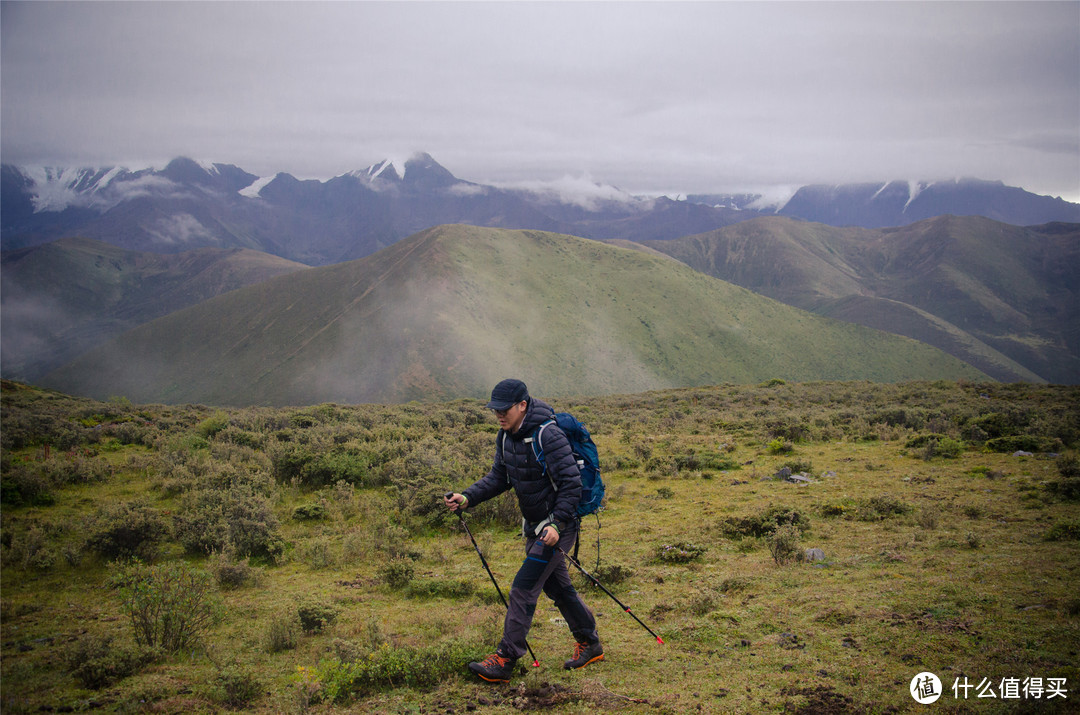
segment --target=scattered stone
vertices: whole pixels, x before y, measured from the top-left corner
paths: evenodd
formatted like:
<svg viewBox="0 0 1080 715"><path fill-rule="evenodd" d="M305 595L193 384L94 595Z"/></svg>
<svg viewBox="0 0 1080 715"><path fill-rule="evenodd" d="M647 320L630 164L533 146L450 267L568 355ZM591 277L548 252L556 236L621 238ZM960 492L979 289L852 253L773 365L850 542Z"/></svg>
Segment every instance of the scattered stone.
<svg viewBox="0 0 1080 715"><path fill-rule="evenodd" d="M806 561L811 562L824 561L826 557L824 551L819 548L807 548L804 553L804 557Z"/></svg>
<svg viewBox="0 0 1080 715"><path fill-rule="evenodd" d="M778 470L773 477L785 480L792 476L792 471L790 467L785 466Z"/></svg>
<svg viewBox="0 0 1080 715"><path fill-rule="evenodd" d="M1014 457L1031 457L1035 455L1033 453L1021 450L1018 450L1011 455Z"/></svg>

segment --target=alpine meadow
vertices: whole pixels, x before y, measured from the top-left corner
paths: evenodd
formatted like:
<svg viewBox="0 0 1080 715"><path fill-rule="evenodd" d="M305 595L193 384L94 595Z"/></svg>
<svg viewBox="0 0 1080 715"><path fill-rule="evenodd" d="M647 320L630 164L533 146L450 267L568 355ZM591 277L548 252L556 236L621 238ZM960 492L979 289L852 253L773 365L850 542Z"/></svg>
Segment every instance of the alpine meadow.
<svg viewBox="0 0 1080 715"><path fill-rule="evenodd" d="M587 423L599 448L608 497L599 517L584 519L580 563L664 641L659 643L605 593L574 577L598 616L606 658L578 672L561 669L572 642L556 610L542 600L529 639L541 666L519 668L508 685L494 686L471 677L464 665L490 651L501 632L503 608L459 522L442 507L442 493L468 485L490 462L497 427L481 401L226 408L94 401L6 381L2 384L2 708L4 712L510 713L522 711L660 713L892 713L934 706L945 712L1075 712L1079 636L1080 472L1075 451L1080 432L1078 387L958 381L786 383L775 378L758 385L726 385L552 400ZM504 590L522 558L518 507L509 493L464 517ZM941 679L936 706L917 705L910 688L929 672Z"/></svg>

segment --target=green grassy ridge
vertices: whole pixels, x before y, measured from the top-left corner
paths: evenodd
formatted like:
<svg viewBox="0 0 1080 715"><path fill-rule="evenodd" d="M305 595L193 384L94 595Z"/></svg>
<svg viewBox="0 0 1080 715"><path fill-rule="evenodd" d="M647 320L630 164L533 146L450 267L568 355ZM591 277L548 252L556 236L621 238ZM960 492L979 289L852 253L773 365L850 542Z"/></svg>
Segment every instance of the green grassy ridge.
<svg viewBox="0 0 1080 715"><path fill-rule="evenodd" d="M1017 227L978 217L943 216L892 229L837 228L778 217L758 218L701 235L645 244L702 271L804 309L822 312L846 297L873 297L905 303L970 334L960 342L935 321L904 321L892 331L938 346L1002 380L1030 379L1031 372L1043 380L1073 382L1080 373L1080 348L1068 327L1075 322L1075 290L1080 243L1077 230L1044 231L1037 227ZM863 311L847 310L845 320L877 327L882 320L877 303L863 301Z"/></svg>
<svg viewBox="0 0 1080 715"><path fill-rule="evenodd" d="M3 253L4 363L6 376L21 379L35 379L102 342L140 324L223 293L282 274L308 268L304 265L248 249L203 249L171 254L137 253L91 239L73 238Z"/></svg>
<svg viewBox="0 0 1080 715"><path fill-rule="evenodd" d="M1021 380L1027 382L1046 382L1039 375L975 338L971 334L932 314L903 302L861 295L850 295L817 306L815 312L827 317L848 322L854 322L890 332L906 335L921 335L923 341L934 345L972 365L978 365L991 376L1003 380Z"/></svg>
<svg viewBox="0 0 1080 715"><path fill-rule="evenodd" d="M1080 638L1080 606L1073 588L1080 573L1075 540L1047 540L1055 527L1077 522L1075 503L1058 501L1045 486L1058 477L1055 458L986 453L971 441L956 459L925 459L908 443L931 432L966 441L980 424L1076 448L1080 436L1079 387L931 382L882 385L863 382L701 387L554 402L586 419L600 447L609 493L601 531L604 567L621 566L629 575L609 588L665 639L662 647L601 592L578 584L597 614L607 660L576 673L560 670L572 644L544 600L529 637L542 668L524 668L508 687L494 687L469 679L463 664L437 662L442 677L435 684L416 655L450 654L462 661L495 642L501 611L468 539L446 518L423 517L402 507L394 487L332 490L287 482L267 485L289 549L279 563L256 563L257 581L221 593L225 619L206 632L197 647L146 665L103 689L82 687L65 660L88 633L112 634L121 647L131 630L107 581L112 568L79 548L101 506L140 499L173 518L187 509L169 465L203 465L183 478L191 490L209 475L268 470L257 451L239 449L241 435L259 435L272 445L353 446L394 454L408 448L406 463L436 467L430 486L463 484L483 472L493 447L490 417L474 399L451 403L227 409L102 403L4 382L2 389L4 480L11 477L11 460L39 466L43 444L57 444L47 463L79 459L108 462L116 468L104 481L57 485L52 506L4 507L0 701L6 714L95 705L98 712L226 710L222 676L258 683L239 707L248 712L391 712L463 710L506 714L546 703L549 713L581 713L613 708L632 713L742 712L822 711L830 704L873 712L913 709L907 682L925 669L941 676L948 695L940 705L1004 714L1019 704L1067 713L1069 702L953 701L949 688L956 674L974 678L1065 677L1070 699L1080 675L1074 653ZM776 507L796 510L810 520L798 546L823 548L825 564L775 564L763 539L726 537L726 519L753 517ZM391 542L410 555L416 585L467 580L477 588L475 598L422 597L386 585L382 575ZM504 589L522 559L514 528L480 515L472 527ZM319 633L296 634L294 646L274 653L266 638L282 615L312 602L331 607L337 618ZM342 656L365 656L351 680L360 694L331 705L304 699L332 677L351 674L338 664ZM812 462L815 483L804 488L766 478L791 459ZM701 557L680 565L656 559L657 548L684 541L706 547ZM445 475L431 455L449 460L465 442L477 447L463 467ZM211 569L216 559L180 553L168 543L159 558ZM740 468L723 471L690 465L687 455L727 457ZM314 522L292 518L296 507L326 500L328 516ZM796 436L791 455L772 455L767 445L775 435ZM581 562L593 567L595 523L586 523ZM866 512L874 502L907 508L887 516Z"/></svg>
<svg viewBox="0 0 1080 715"><path fill-rule="evenodd" d="M433 400L483 396L500 378L513 373L555 395L615 393L722 382L750 383L770 378L903 380L925 378L980 379L981 373L935 349L912 341L798 310L668 260L565 235L462 226L432 228L361 260L290 274L220 297L145 325L49 375L43 383L68 392L105 397L122 394L136 401L187 402L228 405Z"/></svg>

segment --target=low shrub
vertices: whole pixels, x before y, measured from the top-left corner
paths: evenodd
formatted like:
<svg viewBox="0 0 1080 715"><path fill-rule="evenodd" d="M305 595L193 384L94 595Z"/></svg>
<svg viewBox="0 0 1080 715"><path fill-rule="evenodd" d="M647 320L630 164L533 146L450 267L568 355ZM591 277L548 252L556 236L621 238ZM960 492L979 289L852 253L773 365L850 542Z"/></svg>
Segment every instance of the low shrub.
<svg viewBox="0 0 1080 715"><path fill-rule="evenodd" d="M427 688L441 684L451 677L465 674L464 664L481 659L488 653L474 643L449 641L430 646L415 648L384 644L361 660L349 663L333 660L322 661L316 668L322 699L327 702L341 702L353 696L365 696L379 691L402 687Z"/></svg>
<svg viewBox="0 0 1080 715"><path fill-rule="evenodd" d="M634 570L630 567L619 564L604 564L592 570L593 575L603 584L618 584L627 580L633 576Z"/></svg>
<svg viewBox="0 0 1080 715"><path fill-rule="evenodd" d="M472 596L476 590L476 585L470 580L462 578L458 579L431 579L420 581L412 581L407 586L407 596L420 599L443 598L459 600Z"/></svg>
<svg viewBox="0 0 1080 715"><path fill-rule="evenodd" d="M1057 467L1061 478L1048 480L1045 484L1046 490L1052 495L1063 500L1070 501L1080 500L1080 462L1075 455L1062 455L1057 460Z"/></svg>
<svg viewBox="0 0 1080 715"><path fill-rule="evenodd" d="M324 519L327 515L327 510L324 504L320 502L314 502L296 507L293 512L293 519L301 521L311 521Z"/></svg>
<svg viewBox="0 0 1080 715"><path fill-rule="evenodd" d="M11 507L32 506L49 506L55 502L51 481L44 475L39 467L31 463L13 461L5 452L0 472L0 504Z"/></svg>
<svg viewBox="0 0 1080 715"><path fill-rule="evenodd" d="M824 517L830 518L837 517L844 517L848 515L853 514L856 508L854 500L848 499L844 499L839 501L820 504L816 506L817 511Z"/></svg>
<svg viewBox="0 0 1080 715"><path fill-rule="evenodd" d="M787 459L779 466L783 467L785 466L789 468L793 474L798 474L802 473L809 474L814 474L814 467L812 461L807 459Z"/></svg>
<svg viewBox="0 0 1080 715"><path fill-rule="evenodd" d="M278 653L296 648L298 642L300 627L299 619L295 609L287 609L278 611L270 617L264 640L264 647L268 653Z"/></svg>
<svg viewBox="0 0 1080 715"><path fill-rule="evenodd" d="M912 511L913 507L908 504L888 495L880 495L871 498L858 500L852 517L860 521L881 521L893 516L906 514Z"/></svg>
<svg viewBox="0 0 1080 715"><path fill-rule="evenodd" d="M1038 437L1030 435L1011 435L987 440L984 446L990 451L1000 453L1010 453L1018 451L1037 452L1043 451L1043 441Z"/></svg>
<svg viewBox="0 0 1080 715"><path fill-rule="evenodd" d="M933 530L937 528L940 515L939 509L933 505L928 505L920 508L916 516L916 522L923 530Z"/></svg>
<svg viewBox="0 0 1080 715"><path fill-rule="evenodd" d="M768 539L769 550L776 564L782 566L794 561L800 556L799 545L800 531L793 523L787 523L778 527Z"/></svg>
<svg viewBox="0 0 1080 715"><path fill-rule="evenodd" d="M766 445L766 451L770 454L775 455L784 454L788 454L794 451L794 445L789 441L787 441L780 437L777 437L770 441Z"/></svg>
<svg viewBox="0 0 1080 715"><path fill-rule="evenodd" d="M175 526L176 538L190 554L203 554L231 548L239 556L259 556L275 559L283 552L284 544L279 534L279 523L269 499L248 485L235 485L227 489L205 489L192 493L185 499L183 511L176 517Z"/></svg>
<svg viewBox="0 0 1080 715"><path fill-rule="evenodd" d="M1080 540L1080 519L1075 519L1058 522L1054 524L1047 532L1045 538L1049 541L1073 541Z"/></svg>
<svg viewBox="0 0 1080 715"><path fill-rule="evenodd" d="M378 570L382 579L388 586L394 589L401 589L407 587L413 578L415 571L413 563L409 560L404 558L392 558Z"/></svg>
<svg viewBox="0 0 1080 715"><path fill-rule="evenodd" d="M168 525L161 513L140 499L130 502L103 507L92 522L86 544L88 549L107 559L134 559L153 560L161 543L170 535Z"/></svg>
<svg viewBox="0 0 1080 715"><path fill-rule="evenodd" d="M325 603L309 601L300 604L297 609L297 615L302 629L307 633L319 633L336 619L338 611L334 606Z"/></svg>
<svg viewBox="0 0 1080 715"><path fill-rule="evenodd" d="M182 560L160 565L146 565L136 561L129 565L115 567L112 582L117 587L122 609L131 620L137 645L159 649L166 653L173 653L194 644L206 631L220 620L222 613L221 604L213 588L213 582L209 573L196 569Z"/></svg>
<svg viewBox="0 0 1080 715"><path fill-rule="evenodd" d="M935 457L952 458L958 458L966 448L965 443L961 441L939 433L932 433L911 437L905 442L905 447L909 449L921 449L921 458L928 461Z"/></svg>
<svg viewBox="0 0 1080 715"><path fill-rule="evenodd" d="M727 455L705 453L707 454L687 454L673 457L676 470L681 471L702 470L725 471L737 470L742 467L739 463Z"/></svg>
<svg viewBox="0 0 1080 715"><path fill-rule="evenodd" d="M207 560L207 568L214 577L219 587L224 590L230 590L257 583L259 572L257 568L251 566L247 557L237 561L233 555L225 552L216 552Z"/></svg>
<svg viewBox="0 0 1080 715"><path fill-rule="evenodd" d="M254 672L247 668L234 664L218 668L211 683L211 689L212 697L218 702L230 708L237 709L245 707L260 697L264 689L264 685Z"/></svg>
<svg viewBox="0 0 1080 715"><path fill-rule="evenodd" d="M79 638L64 655L65 665L80 684L89 689L96 690L109 686L140 671L144 666L156 660L157 654L154 650L117 642L113 636L97 633L88 633Z"/></svg>
<svg viewBox="0 0 1080 715"><path fill-rule="evenodd" d="M1056 465L1059 473L1063 478L1070 479L1075 479L1080 478L1080 459L1074 454L1066 454L1057 458Z"/></svg>
<svg viewBox="0 0 1080 715"><path fill-rule="evenodd" d="M223 412L218 412L199 423L196 429L197 433L204 438L210 439L229 426L229 416Z"/></svg>
<svg viewBox="0 0 1080 715"><path fill-rule="evenodd" d="M795 509L782 506L770 506L764 511L757 515L748 517L725 517L718 525L720 532L729 538L740 539L747 537L757 538L770 536L781 526L789 524L794 526L802 533L808 532L810 528L810 520L806 515Z"/></svg>
<svg viewBox="0 0 1080 715"><path fill-rule="evenodd" d="M664 562L673 563L687 563L699 559L708 549L704 546L688 542L680 542L673 544L664 544L657 546L655 551L657 559Z"/></svg>

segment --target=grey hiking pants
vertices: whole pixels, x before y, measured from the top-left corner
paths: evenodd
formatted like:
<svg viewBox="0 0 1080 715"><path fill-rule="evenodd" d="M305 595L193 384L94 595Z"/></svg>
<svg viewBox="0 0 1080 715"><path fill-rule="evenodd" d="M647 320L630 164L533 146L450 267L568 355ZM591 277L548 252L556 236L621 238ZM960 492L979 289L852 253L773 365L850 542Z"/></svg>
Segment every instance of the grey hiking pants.
<svg viewBox="0 0 1080 715"><path fill-rule="evenodd" d="M526 538L526 557L514 580L510 590L503 637L497 650L504 656L516 659L526 654L526 641L541 590L551 599L565 620L576 641L594 643L598 641L595 617L572 585L564 555L554 547L547 547L535 535ZM578 524L569 524L560 537L558 546L569 554L578 536Z"/></svg>

